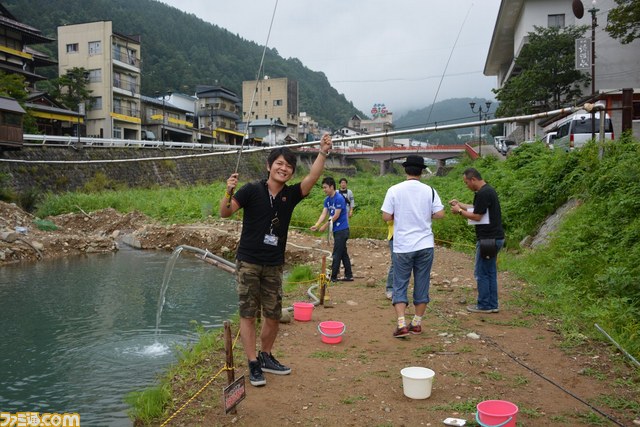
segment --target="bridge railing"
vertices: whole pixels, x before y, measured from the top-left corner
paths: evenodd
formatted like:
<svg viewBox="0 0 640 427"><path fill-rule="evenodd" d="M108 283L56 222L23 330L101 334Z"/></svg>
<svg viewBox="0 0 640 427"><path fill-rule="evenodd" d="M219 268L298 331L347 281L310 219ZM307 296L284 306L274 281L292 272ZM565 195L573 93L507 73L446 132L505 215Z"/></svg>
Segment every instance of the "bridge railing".
<svg viewBox="0 0 640 427"><path fill-rule="evenodd" d="M31 134L23 134L24 145L29 146L46 146L69 147L77 148L79 146L93 148L149 148L156 149L160 148L169 149L181 149L217 151L239 150L238 146L223 144L211 144L168 141L135 140L125 139L103 138L64 136L41 135Z"/></svg>

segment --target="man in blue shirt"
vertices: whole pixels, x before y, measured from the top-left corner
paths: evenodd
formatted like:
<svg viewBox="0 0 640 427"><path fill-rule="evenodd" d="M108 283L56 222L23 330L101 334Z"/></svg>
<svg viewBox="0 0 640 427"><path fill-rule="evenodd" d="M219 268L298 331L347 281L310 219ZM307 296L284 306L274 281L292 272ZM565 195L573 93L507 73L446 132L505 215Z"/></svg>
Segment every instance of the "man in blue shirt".
<svg viewBox="0 0 640 427"><path fill-rule="evenodd" d="M334 243L332 257L332 268L330 280L334 282L338 280L338 276L340 269L340 263L344 264L345 277L339 280L349 281L353 281L352 269L347 249L347 241L350 234L348 220L348 207L345 199L336 189L336 184L334 178L330 177L325 177L322 182L323 190L327 196L324 202L324 208L317 222L310 229L314 231L325 231L331 224L334 239ZM328 221L323 223L327 217Z"/></svg>

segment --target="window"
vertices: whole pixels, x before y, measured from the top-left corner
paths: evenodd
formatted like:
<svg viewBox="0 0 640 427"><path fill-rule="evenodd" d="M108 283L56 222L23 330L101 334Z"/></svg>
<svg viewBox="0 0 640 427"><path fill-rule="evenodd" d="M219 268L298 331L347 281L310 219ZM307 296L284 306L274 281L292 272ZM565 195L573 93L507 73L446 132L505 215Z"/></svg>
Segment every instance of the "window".
<svg viewBox="0 0 640 427"><path fill-rule="evenodd" d="M102 54L101 41L93 41L88 43L89 54L90 56Z"/></svg>
<svg viewBox="0 0 640 427"><path fill-rule="evenodd" d="M69 53L78 53L79 51L79 44L77 43L73 43L71 44L67 44L66 47L66 52Z"/></svg>
<svg viewBox="0 0 640 427"><path fill-rule="evenodd" d="M94 83L101 82L102 80L102 70L100 69L89 70L89 83Z"/></svg>
<svg viewBox="0 0 640 427"><path fill-rule="evenodd" d="M633 120L640 120L640 102L633 102Z"/></svg>
<svg viewBox="0 0 640 427"><path fill-rule="evenodd" d="M274 106L282 106L283 104L283 100L279 99L281 100L274 100L273 103Z"/></svg>
<svg viewBox="0 0 640 427"><path fill-rule="evenodd" d="M565 26L565 15L563 14L556 14L552 15L548 15L548 27L551 28L564 28Z"/></svg>
<svg viewBox="0 0 640 427"><path fill-rule="evenodd" d="M90 100L90 109L93 110L102 110L103 106L102 105L102 97L91 97Z"/></svg>
<svg viewBox="0 0 640 427"><path fill-rule="evenodd" d="M113 132L113 138L120 139L122 139L122 128L120 127L114 127Z"/></svg>

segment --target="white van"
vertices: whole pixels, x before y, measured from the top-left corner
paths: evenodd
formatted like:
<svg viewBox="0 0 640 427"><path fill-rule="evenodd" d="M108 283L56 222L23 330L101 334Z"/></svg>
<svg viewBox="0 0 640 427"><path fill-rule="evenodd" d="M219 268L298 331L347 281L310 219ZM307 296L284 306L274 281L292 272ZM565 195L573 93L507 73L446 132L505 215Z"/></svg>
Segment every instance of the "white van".
<svg viewBox="0 0 640 427"><path fill-rule="evenodd" d="M591 113L581 110L563 119L558 123L555 136L553 139L553 148L568 151L581 147L587 142L592 139L592 118ZM613 127L609 116L605 113L605 122L604 127L605 135L605 139L612 140L614 139ZM597 141L599 137L600 123L601 112L595 112L595 135Z"/></svg>

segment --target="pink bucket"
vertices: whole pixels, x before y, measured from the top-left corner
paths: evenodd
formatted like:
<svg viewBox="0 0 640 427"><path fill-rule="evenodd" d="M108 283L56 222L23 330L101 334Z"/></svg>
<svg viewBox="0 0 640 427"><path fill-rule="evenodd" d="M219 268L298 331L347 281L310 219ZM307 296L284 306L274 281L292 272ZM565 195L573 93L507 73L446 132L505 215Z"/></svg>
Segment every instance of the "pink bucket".
<svg viewBox="0 0 640 427"><path fill-rule="evenodd" d="M310 321L312 317L312 314L314 306L312 303L300 302L293 303L294 319L298 321Z"/></svg>
<svg viewBox="0 0 640 427"><path fill-rule="evenodd" d="M518 407L511 402L499 400L489 400L478 403L477 406L476 420L481 427L516 427L516 416L518 412Z"/></svg>
<svg viewBox="0 0 640 427"><path fill-rule="evenodd" d="M322 342L329 344L336 344L340 342L345 331L346 327L344 323L336 321L323 321L318 326L318 330L321 335Z"/></svg>

